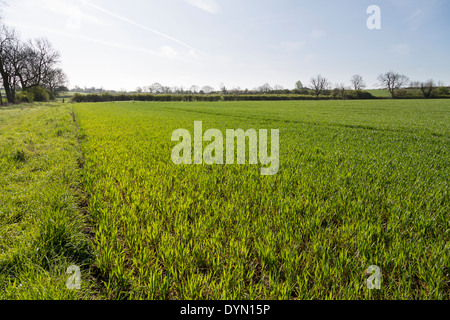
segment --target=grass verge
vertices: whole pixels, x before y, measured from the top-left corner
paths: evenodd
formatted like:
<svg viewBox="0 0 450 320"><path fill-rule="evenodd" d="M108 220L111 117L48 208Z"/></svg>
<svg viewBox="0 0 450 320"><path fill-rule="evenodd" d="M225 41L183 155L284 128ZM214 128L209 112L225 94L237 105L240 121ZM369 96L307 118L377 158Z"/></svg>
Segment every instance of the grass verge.
<svg viewBox="0 0 450 320"><path fill-rule="evenodd" d="M77 138L77 130L71 115L72 107L68 105L54 104L33 104L0 108L0 294L0 299L15 300L54 300L87 299L95 296L94 282L89 271L93 256L88 235L88 224L79 204L83 202L83 196L79 166L80 153ZM68 290L66 283L70 276L66 271L70 265L77 265L81 270L81 290Z"/></svg>

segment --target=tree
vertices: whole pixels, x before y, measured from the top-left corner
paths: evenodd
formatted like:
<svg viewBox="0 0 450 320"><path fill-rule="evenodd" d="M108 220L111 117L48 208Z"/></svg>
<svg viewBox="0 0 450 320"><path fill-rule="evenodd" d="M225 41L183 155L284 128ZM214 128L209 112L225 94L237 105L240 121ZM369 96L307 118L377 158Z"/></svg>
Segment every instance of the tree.
<svg viewBox="0 0 450 320"><path fill-rule="evenodd" d="M409 85L410 93L417 97L421 95L421 82L419 81L410 81Z"/></svg>
<svg viewBox="0 0 450 320"><path fill-rule="evenodd" d="M428 80L428 81L420 83L420 88L425 98L430 98L435 90L436 88L436 84L433 79Z"/></svg>
<svg viewBox="0 0 450 320"><path fill-rule="evenodd" d="M300 90L304 89L303 88L303 85L301 81L299 81L301 80L297 81L295 85L295 89Z"/></svg>
<svg viewBox="0 0 450 320"><path fill-rule="evenodd" d="M228 91L224 83L222 82L220 85L220 90L222 93L223 94L227 94L228 92Z"/></svg>
<svg viewBox="0 0 450 320"><path fill-rule="evenodd" d="M56 66L60 61L60 55L58 51L54 50L51 44L48 40L44 38L39 38L41 39L36 39L29 42L28 49L25 45L26 54L30 69L31 73L31 83L28 84L31 86L37 86L46 85L45 82L49 82L51 78L55 75L55 70Z"/></svg>
<svg viewBox="0 0 450 320"><path fill-rule="evenodd" d="M341 99L344 99L345 97L345 92L347 89L347 88L344 83L340 83L335 85L335 91L336 95L339 95Z"/></svg>
<svg viewBox="0 0 450 320"><path fill-rule="evenodd" d="M52 46L48 40L44 38L30 40L27 44L20 41L15 41L13 45L9 49L10 58L14 69L15 75L20 83L22 90L26 90L36 86L41 86L51 90L49 86L55 82L55 77L60 79L64 78L62 70L56 68L58 63L59 63L60 55L58 51L54 50Z"/></svg>
<svg viewBox="0 0 450 320"><path fill-rule="evenodd" d="M17 35L13 29L9 29L5 26L2 25L0 33L0 76L2 80L8 102L15 103L15 93L17 84L17 80L12 53L14 52L13 48L19 40Z"/></svg>
<svg viewBox="0 0 450 320"><path fill-rule="evenodd" d="M163 91L163 86L159 83L155 83L153 84L149 87L150 94L151 93L156 94L164 92Z"/></svg>
<svg viewBox="0 0 450 320"><path fill-rule="evenodd" d="M277 91L281 91L285 89L284 88L282 85L275 84L277 85L274 85L273 90Z"/></svg>
<svg viewBox="0 0 450 320"><path fill-rule="evenodd" d="M203 92L207 94L209 94L214 91L214 88L210 86L206 85L208 86L204 86L202 89Z"/></svg>
<svg viewBox="0 0 450 320"><path fill-rule="evenodd" d="M409 78L406 76L402 74L396 73L392 71L390 71L385 73L378 76L379 85L383 88L388 89L391 94L392 98L396 98L396 91L401 89L409 83Z"/></svg>
<svg viewBox="0 0 450 320"><path fill-rule="evenodd" d="M362 76L360 75L355 75L350 79L351 83L354 90L361 90L365 88L366 86L365 82L364 81Z"/></svg>
<svg viewBox="0 0 450 320"><path fill-rule="evenodd" d="M3 12L2 7L6 5L6 4L4 1L0 0L0 30L3 30L2 19L2 14ZM0 75L0 104L3 105L3 101L2 90L1 92L3 81L1 73ZM0 40L2 43L2 37L0 33ZM1 49L1 43L0 45L0 51Z"/></svg>
<svg viewBox="0 0 450 320"><path fill-rule="evenodd" d="M322 75L318 75L315 77L311 78L310 82L314 91L315 91L316 96L319 97L319 96L322 92L324 90L329 86L329 82L327 78L320 76Z"/></svg>
<svg viewBox="0 0 450 320"><path fill-rule="evenodd" d="M170 94L172 91L170 87L168 86L163 86L162 89L163 93L166 94Z"/></svg>
<svg viewBox="0 0 450 320"><path fill-rule="evenodd" d="M262 93L267 93L272 90L271 86L267 83L264 84L257 89Z"/></svg>
<svg viewBox="0 0 450 320"><path fill-rule="evenodd" d="M0 30L0 76L7 98L10 103L15 103L16 91L19 87L22 91L28 91L33 88L40 87L50 91L52 97L56 95L63 90L67 90L67 77L61 69L57 67L60 57L59 52L53 49L51 44L47 39L43 38L22 42L14 29L10 29L3 25Z"/></svg>
<svg viewBox="0 0 450 320"><path fill-rule="evenodd" d="M68 82L66 74L64 73L62 69L58 68L49 71L43 81L44 87L48 89L54 96L58 96L61 92L68 91L67 84Z"/></svg>
<svg viewBox="0 0 450 320"><path fill-rule="evenodd" d="M415 89L420 89L421 83L420 81L410 81L410 88Z"/></svg>
<svg viewBox="0 0 450 320"><path fill-rule="evenodd" d="M200 89L199 86L196 85L192 85L190 91L191 89L191 92L195 94L198 93Z"/></svg>

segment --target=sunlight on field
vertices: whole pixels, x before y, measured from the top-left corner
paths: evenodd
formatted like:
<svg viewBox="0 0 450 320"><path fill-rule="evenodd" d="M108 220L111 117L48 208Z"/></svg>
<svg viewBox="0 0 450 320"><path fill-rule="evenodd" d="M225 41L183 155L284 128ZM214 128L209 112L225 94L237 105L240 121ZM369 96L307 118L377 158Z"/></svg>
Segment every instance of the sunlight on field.
<svg viewBox="0 0 450 320"><path fill-rule="evenodd" d="M380 101L185 103L107 103L74 105L84 156L83 173L95 235L96 256L95 264L102 276L108 296L116 298L187 299L408 299L449 298L449 255L448 188L449 105L447 101L411 101ZM177 144L170 139L173 131L182 127L193 133L194 121L202 121L204 129L280 129L280 170L275 176L260 176L260 165L173 165L170 151ZM382 290L368 291L364 272L371 265L380 266L382 275Z"/></svg>

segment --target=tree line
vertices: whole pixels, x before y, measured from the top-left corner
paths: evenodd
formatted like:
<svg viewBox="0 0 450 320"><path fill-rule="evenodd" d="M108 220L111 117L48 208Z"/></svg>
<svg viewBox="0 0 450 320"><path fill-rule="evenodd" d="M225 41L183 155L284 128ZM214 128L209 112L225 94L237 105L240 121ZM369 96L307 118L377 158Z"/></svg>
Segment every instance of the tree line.
<svg viewBox="0 0 450 320"><path fill-rule="evenodd" d="M33 39L28 41L22 41L16 31L12 28L2 25L0 28L0 80L5 91L7 102L14 103L18 100L29 102L36 101L45 101L52 99L62 91L67 91L67 76L59 66L60 60L60 53L54 49L49 41L44 38ZM3 105L3 98L0 90L0 101Z"/></svg>
<svg viewBox="0 0 450 320"><path fill-rule="evenodd" d="M162 94L140 93L130 93L112 94L103 92L102 94L84 94L76 93L72 98L72 102L105 102L128 101L143 101L166 102L196 102L205 101L209 102L222 101L265 101L288 100L325 100L332 99L332 97L320 97L318 98L312 95L282 94L229 94L225 95L216 93L212 94Z"/></svg>
<svg viewBox="0 0 450 320"><path fill-rule="evenodd" d="M389 71L381 74L377 77L378 83L378 87L388 90L392 98L419 98L448 97L450 94L449 88L445 87L443 83L437 83L432 79L423 82L417 81L412 81L406 76L393 71ZM366 88L366 84L361 75L354 75L350 80L350 86L346 86L344 83L335 84L334 89L330 89L331 85L327 78L320 75L318 75L310 80L311 87L317 97L326 90L331 90L331 96L336 97L345 98L345 92L349 90L360 91Z"/></svg>
<svg viewBox="0 0 450 320"><path fill-rule="evenodd" d="M159 82L148 86L138 87L133 93L141 94L164 95L174 94L179 95L241 95L245 96L254 95L302 95L320 97L324 98L327 97L338 99L366 98L367 99L374 98L369 92L363 91L367 86L362 76L356 73L350 80L350 86L343 83L337 83L333 86L327 78L321 75L316 76L311 78L308 86L303 86L302 81L296 81L294 90L286 89L279 85L271 86L268 82L252 90L239 88L228 89L222 84L220 90L216 90L210 86L201 87L193 84L190 88L162 86ZM449 88L445 87L443 83L438 83L431 79L424 82L416 81L410 81L407 76L391 71L378 75L378 86L379 88L388 90L392 98L440 98L450 96ZM98 89L93 88L83 91L87 93L101 93ZM124 89L120 94L125 94L127 93ZM84 92L81 90L73 90L77 92ZM117 92L107 91L111 94Z"/></svg>
<svg viewBox="0 0 450 320"><path fill-rule="evenodd" d="M211 102L216 101L265 101L288 100L329 100L346 99L350 100L355 99L386 99L383 97L376 97L371 93L362 89L366 86L360 77L356 77L352 87L348 87L343 84L338 84L334 89L330 89L329 84L325 78L321 76L317 76L311 83L312 89L305 87L300 87L300 82L296 83L296 88L292 90L286 89L270 89L265 85L263 90L257 89L252 91L248 90L228 90L212 91L207 94L203 92L194 92L190 90L176 91L168 90L164 92L153 91L152 93L147 92L113 93L107 91L85 94L76 93L72 98L72 102L103 102L126 101L156 101L163 102L171 101L194 102L207 101ZM439 86L432 80L422 83L413 83L408 87L398 86L391 76L386 80L390 82L386 86L393 98L411 99L424 98L450 98L450 92L449 88L443 86ZM98 91L91 88L86 91Z"/></svg>

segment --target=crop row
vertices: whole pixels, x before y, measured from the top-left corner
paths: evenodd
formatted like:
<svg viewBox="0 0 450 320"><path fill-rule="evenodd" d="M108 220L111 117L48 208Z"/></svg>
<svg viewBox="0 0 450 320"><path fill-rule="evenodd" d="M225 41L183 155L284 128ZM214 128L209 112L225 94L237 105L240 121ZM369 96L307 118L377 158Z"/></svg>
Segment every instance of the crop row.
<svg viewBox="0 0 450 320"><path fill-rule="evenodd" d="M449 265L448 176L449 156L448 106L443 101L417 102L385 101L362 105L357 102L328 102L228 103L224 105L131 103L79 104L74 107L82 138L82 145L85 156L84 172L86 192L90 195L89 208L94 223L96 254L96 262L109 295L114 298L185 299L429 299L449 299ZM204 129L215 128L224 131L231 128L280 129L280 170L276 176L260 176L258 165L173 165L170 156L175 143L170 141L171 133L181 127L193 132L194 121L203 121ZM380 266L382 274L382 290L368 290L364 273L370 265Z"/></svg>

